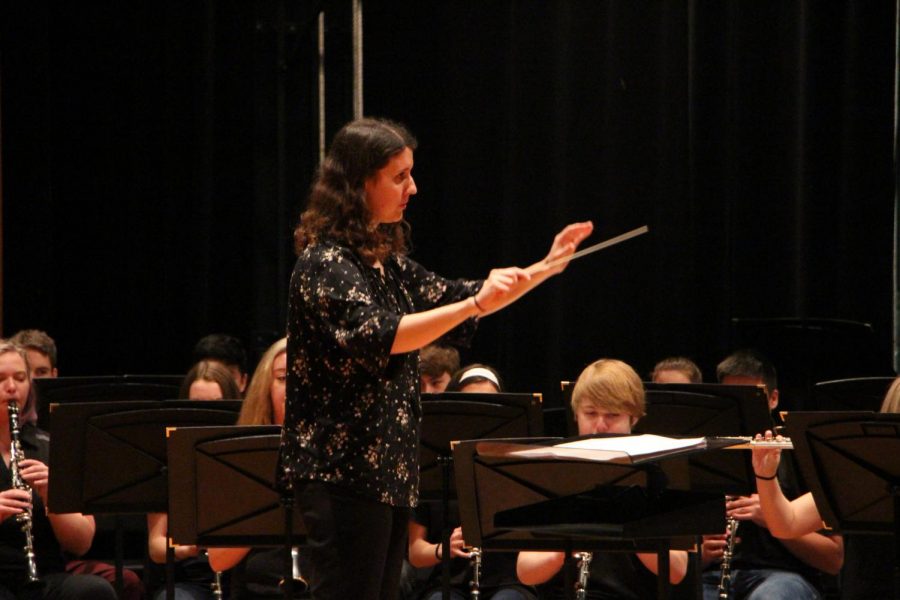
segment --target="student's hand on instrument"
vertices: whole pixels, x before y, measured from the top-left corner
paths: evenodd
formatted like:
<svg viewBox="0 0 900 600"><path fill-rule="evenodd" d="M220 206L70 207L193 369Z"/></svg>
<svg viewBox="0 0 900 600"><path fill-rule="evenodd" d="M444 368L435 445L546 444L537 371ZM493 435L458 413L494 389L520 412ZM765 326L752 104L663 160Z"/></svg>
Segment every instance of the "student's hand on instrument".
<svg viewBox="0 0 900 600"><path fill-rule="evenodd" d="M764 444L760 444L752 446L752 463L755 474L760 477L768 478L776 475L780 461L781 453L781 448L768 447ZM757 434L755 438L756 442L769 441L780 441L783 439L781 435L773 436L772 430L767 430L764 435Z"/></svg>
<svg viewBox="0 0 900 600"><path fill-rule="evenodd" d="M719 534L717 535L704 535L701 547L701 561L704 566L722 561L726 544L726 538L725 534Z"/></svg>
<svg viewBox="0 0 900 600"><path fill-rule="evenodd" d="M465 550L466 544L462 532L461 527L456 527L452 533L450 539L451 557L459 557L468 559L470 557L470 553Z"/></svg>
<svg viewBox="0 0 900 600"><path fill-rule="evenodd" d="M22 459L19 463L20 474L23 480L29 484L35 492L39 494L46 504L47 499L49 476L49 470L48 466L40 461L32 459Z"/></svg>
<svg viewBox="0 0 900 600"><path fill-rule="evenodd" d="M31 507L31 497L28 491L11 488L0 492L0 522L4 521L8 518L21 513Z"/></svg>
<svg viewBox="0 0 900 600"><path fill-rule="evenodd" d="M581 242L589 236L593 230L593 225L591 221L574 223L567 226L555 236L548 254L543 261L547 263L572 255L577 249ZM568 261L550 268L548 274L556 274L561 272L567 267Z"/></svg>
<svg viewBox="0 0 900 600"><path fill-rule="evenodd" d="M726 515L734 518L740 521L745 521L749 520L762 527L767 527L766 521L761 509L758 493L750 496L743 496L732 498L726 500Z"/></svg>

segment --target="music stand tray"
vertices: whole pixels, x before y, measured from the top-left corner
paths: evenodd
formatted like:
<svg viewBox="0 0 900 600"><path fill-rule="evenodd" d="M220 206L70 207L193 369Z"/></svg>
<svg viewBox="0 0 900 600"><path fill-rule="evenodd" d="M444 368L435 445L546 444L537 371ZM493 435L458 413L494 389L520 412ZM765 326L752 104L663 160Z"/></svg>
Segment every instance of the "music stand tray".
<svg viewBox="0 0 900 600"><path fill-rule="evenodd" d="M504 457L478 451L515 442L530 444L535 440L472 440L460 442L455 446L456 480L465 539L469 543L488 549L521 550L564 550L572 547L575 539L579 550L609 550L611 541L625 542L626 547L634 548L634 538L654 539L720 532L724 521L724 493L691 491L684 450L669 458L659 458L641 463L596 462L567 459ZM606 491L613 491L616 499L624 498L620 491L635 487L645 489L652 496L670 494L667 499L673 503L664 510L657 504L657 512L614 523L599 520L606 515L598 509L592 523L584 519L583 505L592 497L602 503ZM677 517L669 513L669 509L688 510L697 507L696 515ZM670 520L667 532L654 534L663 515ZM539 520L527 524L528 518L520 519L516 516L528 512L527 507L536 507L532 514ZM588 541L574 531L591 531ZM544 509L565 506L561 514ZM690 548L693 544L693 538L682 540ZM569 517L578 517L578 523L569 521ZM550 537L544 534L551 531L557 535Z"/></svg>
<svg viewBox="0 0 900 600"><path fill-rule="evenodd" d="M455 493L452 477L449 481L449 488L445 489L442 459L452 458L451 442L464 439L535 437L543 435L543 425L540 394L514 393L470 393L444 392L446 393L422 395L422 421L419 452L420 485L420 496L425 499L440 499L446 491L449 498Z"/></svg>
<svg viewBox="0 0 900 600"><path fill-rule="evenodd" d="M161 401L101 402L56 404L51 407L51 430L50 461L53 476L50 480L49 510L58 513L115 514L164 512L168 510L166 439L166 427L234 423L242 403L237 400L200 401L182 400Z"/></svg>
<svg viewBox="0 0 900 600"><path fill-rule="evenodd" d="M633 431L672 436L746 436L762 432L773 427L765 390L762 386L707 384L662 384L646 383L647 415L637 423ZM750 452L715 451L695 454L689 457L692 487L696 490L720 491L733 495L748 495L756 491Z"/></svg>
<svg viewBox="0 0 900 600"><path fill-rule="evenodd" d="M787 433L791 438L798 468L808 483L819 512L826 524L842 533L859 534L894 535L893 597L900 599L900 459L900 413L883 414L868 412L790 412L787 418Z"/></svg>
<svg viewBox="0 0 900 600"><path fill-rule="evenodd" d="M817 411L878 411L889 388L896 376L883 376L881 377L860 377L817 382L813 388L813 397Z"/></svg>
<svg viewBox="0 0 900 600"><path fill-rule="evenodd" d="M884 414L868 412L789 412L787 419L787 432L791 439L797 464L801 474L808 483L821 516L828 526L845 533L897 534L898 523L895 503L900 496L900 414Z"/></svg>
<svg viewBox="0 0 900 600"><path fill-rule="evenodd" d="M49 408L51 404L78 402L97 402L151 400L165 400L177 397L183 380L183 375L122 375L118 376L79 376L35 379L33 383L37 400L38 426L49 431Z"/></svg>
<svg viewBox="0 0 900 600"><path fill-rule="evenodd" d="M285 542L285 517L282 496L274 488L281 427L276 425L201 427L172 428L168 433L169 495L169 536L175 544L194 544L204 546L280 546ZM306 533L298 514L294 511L292 534L295 539L302 540Z"/></svg>
<svg viewBox="0 0 900 600"><path fill-rule="evenodd" d="M602 551L655 552L660 562L659 597L668 598L671 590L668 575L669 549L693 549L696 534L720 532L725 516L723 493L695 492L689 489L687 461L683 450L666 457L628 463L504 456L495 452L496 448L518 443L528 444L534 440L477 440L459 442L454 449L457 487L465 541L484 549L560 551L571 557L573 550Z"/></svg>

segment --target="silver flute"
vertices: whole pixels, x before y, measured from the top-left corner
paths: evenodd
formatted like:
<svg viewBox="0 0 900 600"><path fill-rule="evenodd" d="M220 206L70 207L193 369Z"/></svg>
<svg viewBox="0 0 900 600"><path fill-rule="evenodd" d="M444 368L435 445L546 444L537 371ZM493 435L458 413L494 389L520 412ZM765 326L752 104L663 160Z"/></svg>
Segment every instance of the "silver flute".
<svg viewBox="0 0 900 600"><path fill-rule="evenodd" d="M590 565L592 560L592 552L581 552L574 555L578 561L578 578L575 584L575 598L578 600L585 600L587 593L590 569Z"/></svg>
<svg viewBox="0 0 900 600"><path fill-rule="evenodd" d="M731 561L733 557L736 541L736 533L740 522L733 517L728 517L726 524L726 543L723 552L723 557L721 565L721 574L718 589L718 596L719 600L727 600L730 594L731 578Z"/></svg>
<svg viewBox="0 0 900 600"><path fill-rule="evenodd" d="M33 496L33 492L29 484L22 478L18 464L25 459L20 440L19 418L19 408L16 400L8 400L8 417L11 443L10 454L11 488L28 491ZM17 514L16 518L25 537L24 551L27 565L27 581L31 583L39 581L33 544L33 530L32 509L30 505L28 508Z"/></svg>

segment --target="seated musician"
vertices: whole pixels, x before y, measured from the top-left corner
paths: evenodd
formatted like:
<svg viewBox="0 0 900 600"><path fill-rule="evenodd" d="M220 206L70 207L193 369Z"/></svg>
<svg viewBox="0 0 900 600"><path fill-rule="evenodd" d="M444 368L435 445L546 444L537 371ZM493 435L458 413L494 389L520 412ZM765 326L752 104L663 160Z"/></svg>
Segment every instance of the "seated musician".
<svg viewBox="0 0 900 600"><path fill-rule="evenodd" d="M241 340L234 336L220 333L206 335L198 341L193 350L193 359L195 363L206 361L216 362L225 367L231 375L239 391L240 396L234 396L235 399L242 398L247 386L248 368L247 353Z"/></svg>
<svg viewBox="0 0 900 600"><path fill-rule="evenodd" d="M492 367L484 364L474 363L458 369L451 378L446 388L446 392L479 393L501 393L503 386L499 372Z"/></svg>
<svg viewBox="0 0 900 600"><path fill-rule="evenodd" d="M95 531L94 517L77 513L57 514L46 511L46 503L49 480L49 436L36 427L35 399L31 383L31 376L24 349L8 341L0 341L0 389L4 401L0 409L0 442L3 458L0 498L0 598L61 598L83 600L115 600L116 594L110 583L97 575L78 575L66 573L64 551L80 556L90 548ZM12 437L9 401L16 401L18 428L17 434L22 455L12 456ZM29 538L34 555L29 559L25 550ZM29 582L29 571L37 577L37 581ZM15 472L22 485L13 485Z"/></svg>
<svg viewBox="0 0 900 600"><path fill-rule="evenodd" d="M56 378L60 374L57 365L58 353L57 346L54 339L45 332L37 329L27 329L18 331L9 340L25 350L32 379L47 378ZM115 585L116 574L114 565L102 561L82 558L68 560L66 564L66 571L73 574L85 574L98 575ZM143 583L137 573L130 569L122 569L122 583L121 600L142 600L145 593Z"/></svg>
<svg viewBox="0 0 900 600"><path fill-rule="evenodd" d="M421 569L434 567L422 583L417 585L425 591L412 597L426 600L441 600L443 591L441 585L443 547L441 536L443 524L439 508L430 503L423 502L413 510L408 531L408 556L411 566ZM536 590L522 584L516 579L515 554L506 552L489 552L480 556L481 571L478 580L479 597L488 600L532 600L536 598ZM450 537L451 573L451 600L463 600L469 597L474 576L473 569L475 558L463 537L462 528L458 526L458 510L454 503L450 503L452 516L447 526L454 527ZM499 393L503 391L499 373L490 366L474 364L457 370L447 387L447 391L467 393Z"/></svg>
<svg viewBox="0 0 900 600"><path fill-rule="evenodd" d="M252 548L248 547L226 548L208 549L209 562L213 570L221 572L231 570L230 584L232 600L245 600L251 598L283 598L283 591L280 585L285 575L282 548ZM270 346L260 360L250 381L237 423L239 425L282 425L284 420L287 363L286 338L281 338ZM293 574L295 598L307 589L307 582L302 579L299 561Z"/></svg>
<svg viewBox="0 0 900 600"><path fill-rule="evenodd" d="M204 600L212 597L214 586L219 585L204 553L195 545L176 545L174 549L175 571L175 589L176 599ZM237 399L241 397L239 388L228 369L218 362L206 359L195 364L184 378L179 395L183 398L193 400L206 400ZM168 513L149 513L147 517L148 537L148 553L153 565L166 565L168 544ZM162 580L150 596L156 600L162 600L167 594L161 567L155 567L153 571L154 579Z"/></svg>
<svg viewBox="0 0 900 600"><path fill-rule="evenodd" d="M573 389L571 402L580 435L601 434L630 434L632 428L645 413L645 398L643 386L639 376L629 365L615 359L601 359L588 366L580 375ZM649 599L657 597L657 555L653 553L595 552L590 560L587 598ZM524 551L519 553L517 571L521 582L534 585L550 582L546 589L548 598L565 598L566 594L561 573L565 558L563 552L546 552ZM670 582L677 585L685 576L688 564L687 553L683 551L670 551Z"/></svg>
<svg viewBox="0 0 900 600"><path fill-rule="evenodd" d="M730 499L726 502L726 513L738 520L734 551L730 566L730 581L729 598L736 600L749 599L800 600L821 598L820 572L838 574L843 561L843 539L839 536L826 536L812 532L794 539L777 540L770 530L769 522L761 508L758 493L750 496ZM777 375L774 367L762 356L752 351L739 351L726 358L716 367L719 383L737 385L765 385L767 392L769 409L774 410L778 403ZM704 568L703 578L704 598L710 600L718 598L721 575L720 566L726 543L725 534L705 537L702 552ZM794 470L788 461L783 461L777 475L781 486L792 499L802 494L795 481Z"/></svg>
<svg viewBox="0 0 900 600"><path fill-rule="evenodd" d="M690 359L685 357L676 356L666 358L661 360L655 365L650 378L653 383L680 383L695 384L702 383L703 379L701 370L695 362Z"/></svg>
<svg viewBox="0 0 900 600"><path fill-rule="evenodd" d="M459 352L451 346L445 346L434 343L426 346L420 350L419 357L420 389L421 393L440 393L446 390L453 374L459 369L460 363Z"/></svg>
<svg viewBox="0 0 900 600"><path fill-rule="evenodd" d="M786 498L775 475L779 472L781 449L757 445L753 450L753 467L757 477L757 487L761 510L766 519L771 533L778 538L793 539L818 531L823 525L822 519L811 493L807 493L792 500ZM892 576L896 556L894 540L889 536L858 534L848 534L846 538L846 558L842 574L841 598L849 599L888 598L894 595ZM881 413L900 413L900 376L894 380L885 397L881 409ZM766 431L765 440L773 439L772 431Z"/></svg>

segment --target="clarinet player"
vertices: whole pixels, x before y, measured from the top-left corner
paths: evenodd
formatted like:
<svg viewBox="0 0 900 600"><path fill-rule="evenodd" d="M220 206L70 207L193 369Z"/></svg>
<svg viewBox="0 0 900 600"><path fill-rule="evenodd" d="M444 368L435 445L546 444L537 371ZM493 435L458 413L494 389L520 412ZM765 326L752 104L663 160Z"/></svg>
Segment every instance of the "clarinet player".
<svg viewBox="0 0 900 600"><path fill-rule="evenodd" d="M843 561L843 541L841 536L825 536L815 532L793 539L778 540L770 531L768 519L761 507L759 494L727 499L726 514L737 521L737 531L728 565L725 589L721 593L719 588L723 581L720 565L726 549L725 536L706 536L701 550L705 569L702 573L704 600L718 600L724 594L730 600L819 600L823 598L820 573L838 574ZM720 383L732 385L765 385L770 411L778 406L779 396L776 369L767 358L754 351L740 350L730 355L717 366L717 378ZM786 461L778 473L757 473L757 480L776 477L791 498L800 496L805 492L797 482L792 464Z"/></svg>
<svg viewBox="0 0 900 600"><path fill-rule="evenodd" d="M7 341L0 341L0 390L4 402L0 408L0 445L4 461L0 471L2 479L0 498L0 600L22 599L85 600L115 600L115 593L109 582L95 575L72 575L65 572L64 550L76 555L84 554L91 545L95 529L93 517L76 513L62 514L49 513L45 510L49 478L49 435L36 427L35 400L31 385L31 376L25 350ZM21 453L14 453L11 416L18 421L16 436ZM14 473L17 469L21 484L14 487ZM28 546L33 548L33 557L28 556ZM12 410L6 410L12 401ZM29 573L37 579L32 582Z"/></svg>

